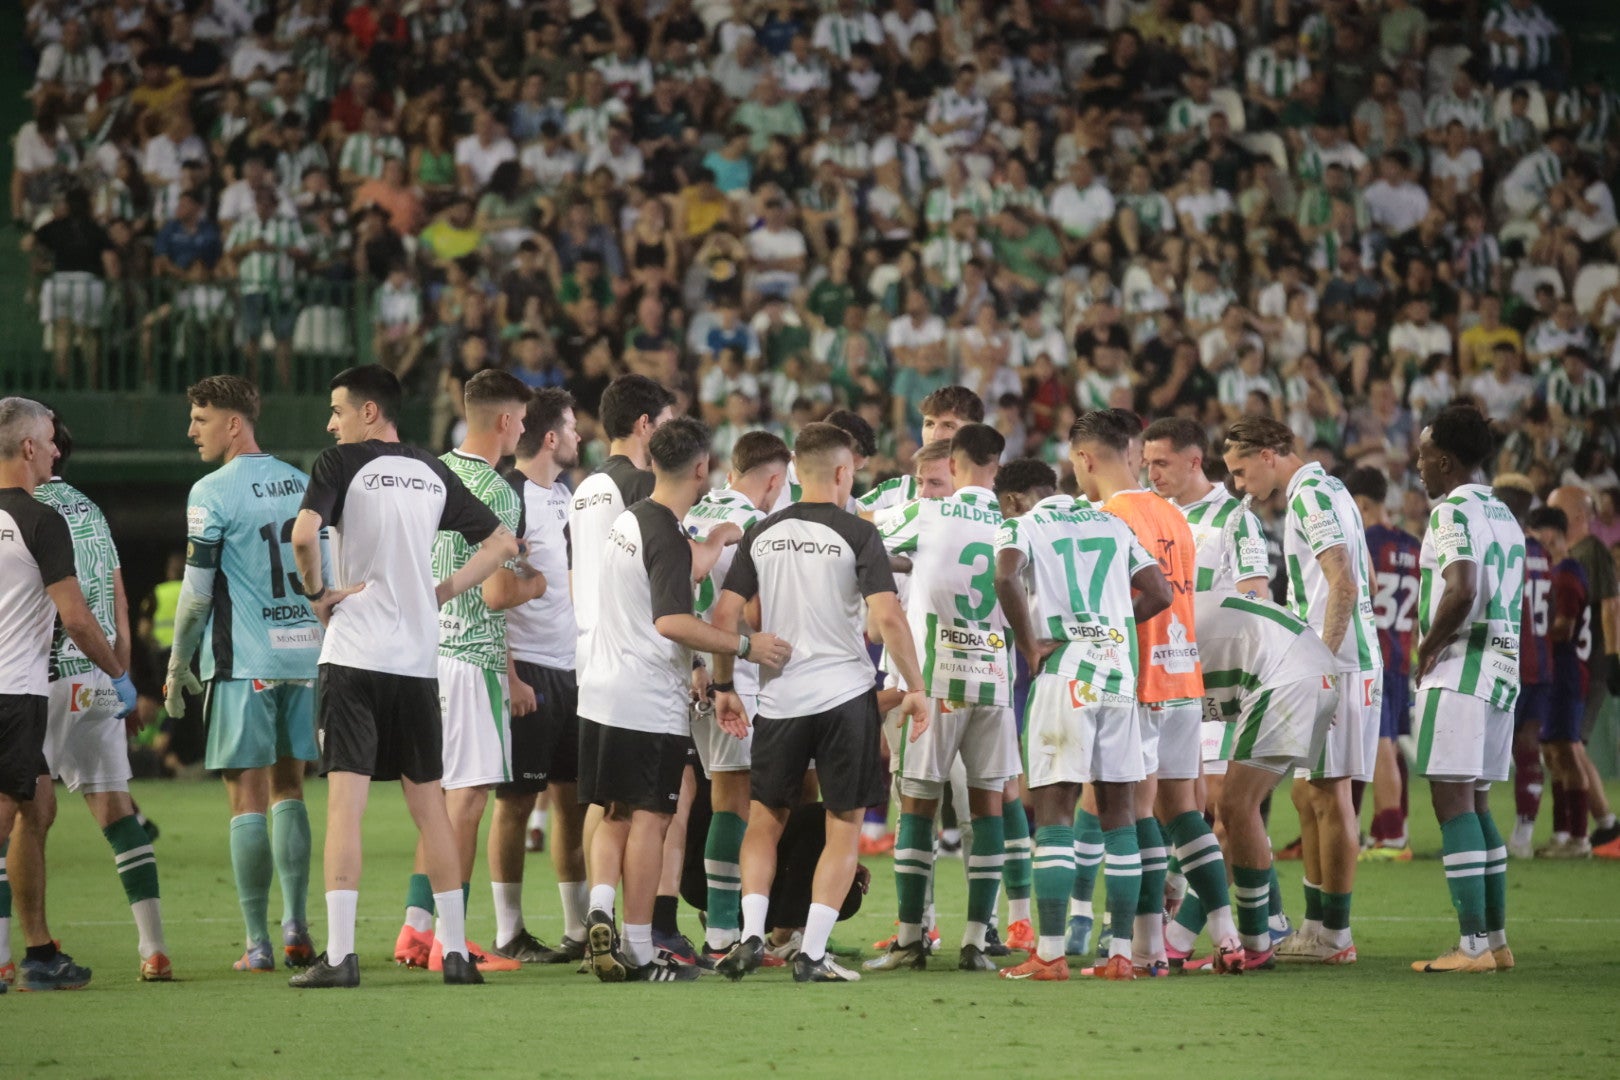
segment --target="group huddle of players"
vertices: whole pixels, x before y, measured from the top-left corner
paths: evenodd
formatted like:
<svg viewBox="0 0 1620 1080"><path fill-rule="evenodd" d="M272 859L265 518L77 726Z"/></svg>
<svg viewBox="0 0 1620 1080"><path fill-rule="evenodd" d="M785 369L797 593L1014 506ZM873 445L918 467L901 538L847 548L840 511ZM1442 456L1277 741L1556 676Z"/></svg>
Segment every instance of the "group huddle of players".
<svg viewBox="0 0 1620 1080"><path fill-rule="evenodd" d="M233 869L247 937L240 971L277 967L267 911L272 876L282 889L281 955L296 987L355 986L360 820L371 780L400 780L421 838L393 959L465 984L523 964L576 963L607 981L685 981L790 964L796 981L856 981L827 944L856 884L863 812L896 796L897 932L867 970L923 969L938 946L931 901L937 818L948 792L963 830L968 906L958 966L1015 979L1067 981L1070 957L1097 954L1081 974L1120 981L1202 968L1233 975L1288 961L1352 964L1351 901L1361 836L1352 790L1392 763L1409 677L1380 605L1416 612L1415 769L1432 783L1460 941L1416 971L1496 971L1514 965L1505 934L1506 851L1486 798L1512 762L1527 554L1525 532L1480 474L1494 445L1487 420L1469 405L1448 406L1422 434L1417 465L1435 508L1413 562L1415 594L1381 597L1361 510L1382 504L1381 476L1343 482L1298 455L1291 430L1264 417L1236 421L1221 453L1233 489L1206 478L1207 437L1199 424L1102 409L1080 416L1069 436L1076 495L1040 460L1003 461L1004 441L971 391L951 386L930 396L913 473L851 498L874 433L853 413L806 426L790 447L764 430L738 439L723 485L710 480L709 432L654 381L626 375L606 390L598 417L610 456L570 493L581 444L570 396L487 371L467 381L464 442L441 459L398 442L399 384L383 369L365 366L333 380L329 448L307 476L257 446L258 392L237 377L211 376L190 389L190 435L213 470L189 496L187 561L165 691L170 712L202 707L208 726L207 766L226 778ZM83 794L106 829L139 926L143 978L167 978L154 857L129 803L121 708L110 677L62 632L53 645L47 772ZM54 477L35 493L72 522L77 570L108 641L128 641L116 552L96 507ZM537 805L548 809L564 936L549 947L525 928L522 898L525 826ZM1271 793L1288 776L1300 815L1306 909L1297 929L1286 919L1264 820ZM312 839L301 786L308 762L330 778L325 858L328 944L316 954L305 910ZM466 939L467 889L492 792L486 848L497 929L488 949ZM702 847L704 944L692 946L675 921L686 848ZM52 986L83 985L90 973L44 943L42 828L36 910L24 916L30 960L50 954ZM818 805L819 848L799 890L784 889L786 832ZM1280 497L1286 603L1272 602L1267 538L1249 503ZM1558 553L1564 516L1538 511L1536 534ZM1013 706L1020 660L1030 683L1020 714ZM1572 640L1563 609L1553 640ZM1104 918L1092 908L1100 866Z"/></svg>

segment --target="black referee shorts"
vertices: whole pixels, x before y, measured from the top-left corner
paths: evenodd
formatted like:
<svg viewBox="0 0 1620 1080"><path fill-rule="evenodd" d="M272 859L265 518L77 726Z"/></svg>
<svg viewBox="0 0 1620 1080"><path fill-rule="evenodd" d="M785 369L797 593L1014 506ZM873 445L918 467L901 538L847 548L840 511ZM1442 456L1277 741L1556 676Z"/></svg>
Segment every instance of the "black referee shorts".
<svg viewBox="0 0 1620 1080"><path fill-rule="evenodd" d="M512 756L512 781L497 787L498 795L530 795L545 791L550 783L575 783L579 777L579 723L577 714L578 692L575 672L556 669L519 660L515 662L516 676L536 693L536 712L512 718L510 732Z"/></svg>
<svg viewBox="0 0 1620 1080"><path fill-rule="evenodd" d="M335 771L355 773L380 781L404 778L419 784L440 781L443 773L442 724L437 678L404 676L325 663L320 665L317 686L317 714L322 776Z"/></svg>
<svg viewBox="0 0 1620 1080"><path fill-rule="evenodd" d="M578 802L606 806L617 803L634 809L664 814L675 813L688 753L689 737L665 733L651 733L609 726L580 717Z"/></svg>
<svg viewBox="0 0 1620 1080"><path fill-rule="evenodd" d="M43 752L47 729L49 697L24 694L2 694L0 698L0 793L18 801L33 800L39 776L50 774L50 769Z"/></svg>
<svg viewBox="0 0 1620 1080"><path fill-rule="evenodd" d="M762 715L755 721L750 785L752 800L774 809L790 808L801 802L804 777L814 760L823 802L828 810L845 812L878 804L886 799L886 779L880 750L882 718L878 710L875 690L868 691L819 713L801 717L775 718Z"/></svg>

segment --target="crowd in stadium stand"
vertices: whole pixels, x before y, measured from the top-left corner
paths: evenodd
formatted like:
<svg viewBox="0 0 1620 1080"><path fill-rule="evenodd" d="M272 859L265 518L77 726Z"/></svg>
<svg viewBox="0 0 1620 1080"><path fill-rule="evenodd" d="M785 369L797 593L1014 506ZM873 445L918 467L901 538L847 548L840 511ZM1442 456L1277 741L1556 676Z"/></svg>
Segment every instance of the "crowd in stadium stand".
<svg viewBox="0 0 1620 1080"><path fill-rule="evenodd" d="M35 0L26 11L34 119L19 131L10 206L41 266L41 321L56 324L57 375L66 375L73 341L131 281L167 280L175 302L150 317L220 323L255 363L262 343L276 345L264 385L284 376L308 282L362 283L375 357L436 405L432 441L448 446L465 379L482 367L503 366L533 386L566 385L588 414L615 373L637 371L662 380L713 427L718 458L748 429L794 430L838 405L861 411L882 435L872 477L905 468L929 391L957 381L979 392L1012 457L1033 452L1061 465L1076 412L1113 405L1200 418L1214 432L1248 412L1285 419L1316 459L1387 467L1394 515L1419 527L1426 509L1409 462L1423 422L1459 394L1477 399L1503 435L1499 470L1527 473L1540 491L1573 480L1600 493L1600 537L1620 541L1613 408L1620 365L1620 226L1609 181L1619 160L1618 100L1601 79L1575 76L1566 31L1533 0L935 0L107 0Z"/></svg>

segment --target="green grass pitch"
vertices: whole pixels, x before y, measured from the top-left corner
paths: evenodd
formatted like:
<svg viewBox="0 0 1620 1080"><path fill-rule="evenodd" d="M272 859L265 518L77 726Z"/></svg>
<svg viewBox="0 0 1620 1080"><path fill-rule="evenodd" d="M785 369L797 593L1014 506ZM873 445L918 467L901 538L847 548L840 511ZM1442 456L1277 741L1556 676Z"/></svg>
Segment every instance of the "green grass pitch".
<svg viewBox="0 0 1620 1080"><path fill-rule="evenodd" d="M1354 918L1361 961L1349 969L1286 968L1234 978L1192 975L1132 984L1015 984L952 970L965 900L960 862L942 859L938 875L944 951L935 971L869 977L856 987L796 986L780 968L733 985L715 977L692 985L604 985L561 966L492 976L484 988L446 988L428 974L390 964L414 839L396 786L377 787L368 813L358 941L364 982L358 991L293 992L284 975L240 975L229 968L243 948L229 867L225 798L218 783L139 783L135 796L164 830L157 846L170 951L179 979L170 985L137 983L133 928L105 846L78 798L64 796L50 847L52 930L96 978L85 992L0 997L0 1074L39 1080L148 1077L478 1077L1049 1076L1096 1071L1108 1076L1381 1077L1465 1072L1479 1076L1614 1077L1620 1044L1612 1013L1620 991L1619 865L1604 862L1510 864L1510 935L1520 967L1503 975L1422 977L1407 964L1450 947L1456 930L1437 859L1438 831L1426 814L1426 786L1413 788L1415 862L1361 867ZM836 930L837 942L869 944L890 932L894 891L887 859L872 860L873 889L860 915ZM561 929L549 858L532 855L526 904L532 930L553 942ZM481 854L472 894L471 932L486 942L494 926ZM1298 862L1282 867L1291 915L1299 914ZM1294 834L1293 812L1280 800L1273 833L1282 842ZM309 786L318 853L323 817L324 784ZM320 946L324 924L317 855L311 909ZM1511 791L1497 799L1498 821L1511 822ZM697 937L696 913L683 909L683 928ZM279 890L272 888L271 919L279 919Z"/></svg>

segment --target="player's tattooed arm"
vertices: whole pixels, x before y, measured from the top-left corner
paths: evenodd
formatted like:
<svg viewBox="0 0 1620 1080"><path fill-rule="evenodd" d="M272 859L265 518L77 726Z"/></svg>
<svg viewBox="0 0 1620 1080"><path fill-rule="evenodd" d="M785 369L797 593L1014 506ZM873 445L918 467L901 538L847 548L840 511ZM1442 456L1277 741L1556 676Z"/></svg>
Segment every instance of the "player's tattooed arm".
<svg viewBox="0 0 1620 1080"><path fill-rule="evenodd" d="M1324 550L1317 555L1319 565L1327 581L1329 590L1321 637L1330 650L1337 654L1347 632L1357 604L1357 584L1346 546L1338 545Z"/></svg>
<svg viewBox="0 0 1620 1080"><path fill-rule="evenodd" d="M1443 568L1444 592L1436 608L1429 632L1419 642L1416 661L1416 677L1421 680L1432 667L1445 647L1461 632L1476 601L1476 568L1471 562L1451 562Z"/></svg>

